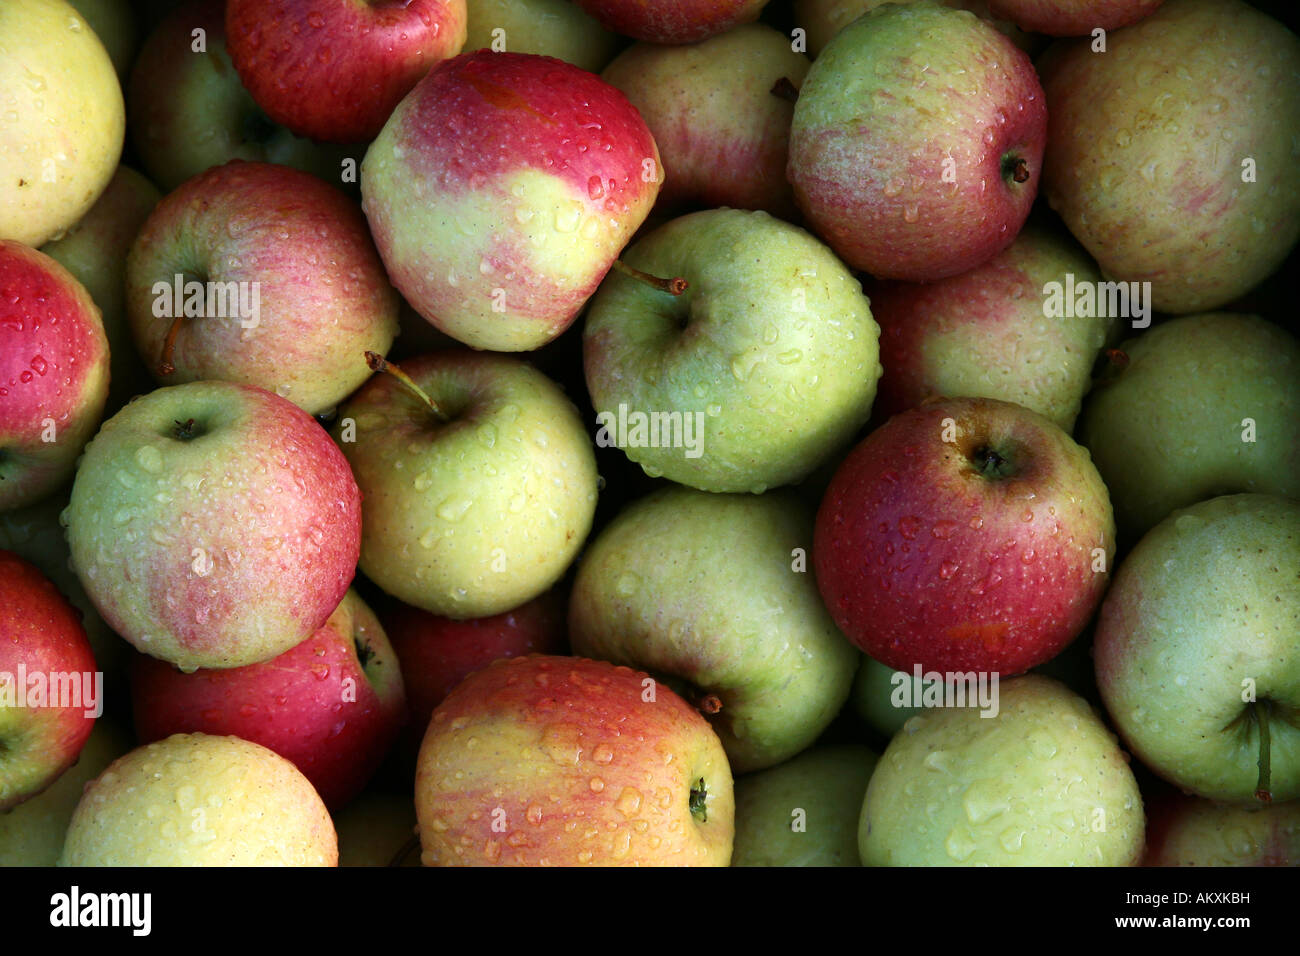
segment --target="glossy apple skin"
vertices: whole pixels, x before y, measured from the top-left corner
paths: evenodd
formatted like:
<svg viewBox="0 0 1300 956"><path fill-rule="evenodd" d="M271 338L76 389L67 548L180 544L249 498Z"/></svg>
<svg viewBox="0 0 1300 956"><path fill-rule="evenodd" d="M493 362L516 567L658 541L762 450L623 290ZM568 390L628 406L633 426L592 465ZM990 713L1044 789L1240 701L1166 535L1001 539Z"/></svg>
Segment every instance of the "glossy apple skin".
<svg viewBox="0 0 1300 956"><path fill-rule="evenodd" d="M363 207L389 276L413 307L438 328L473 348L523 352L540 347L566 330L653 206L662 178L659 155L649 129L624 95L598 78L560 60L532 55L480 51L460 56L433 69L401 103L367 153L361 176Z"/></svg>
<svg viewBox="0 0 1300 956"><path fill-rule="evenodd" d="M311 637L269 661L237 668L184 673L159 660L137 654L132 660L131 687L136 733L143 744L181 733L232 735L264 745L294 763L333 811L347 803L363 789L385 756L406 718L406 704L398 661L374 613L350 590L333 614ZM359 659L359 647L365 647L366 664Z"/></svg>
<svg viewBox="0 0 1300 956"><path fill-rule="evenodd" d="M1072 274L1076 283L1101 281L1102 277L1090 257L1067 236L1029 225L1004 252L966 273L929 283L879 282L866 286L873 314L881 328L880 346L883 369L873 413L880 421L933 397L984 397L1014 402L1046 416L1069 433L1090 385L1095 359L1118 327L1114 318L1058 318L1045 315L1043 289L1047 282L1065 283L1065 274Z"/></svg>
<svg viewBox="0 0 1300 956"><path fill-rule="evenodd" d="M1248 688L1254 687L1256 700L1273 705L1269 722L1271 799L1277 804L1300 798L1300 571L1300 502L1272 495L1241 494L1216 497L1175 512L1146 534L1126 556L1098 616L1093 649L1097 686L1112 721L1134 755L1152 771L1187 793L1239 806L1260 807L1260 733L1250 715Z"/></svg>
<svg viewBox="0 0 1300 956"><path fill-rule="evenodd" d="M1045 158L1043 189L1046 199L1111 280L1150 281L1156 311L1184 314L1216 309L1247 293L1282 264L1300 236L1300 164L1295 163L1295 143L1300 137L1300 40L1275 20L1240 0L1168 0L1151 16L1108 37L1106 54L1093 54L1089 37L1055 44L1038 62L1049 105L1049 150ZM1246 158L1254 160L1255 182L1244 182Z"/></svg>
<svg viewBox="0 0 1300 956"><path fill-rule="evenodd" d="M656 0L652 4L641 0L575 0L579 4L611 31L639 40L662 44L682 44L700 41L736 26L756 19L768 0Z"/></svg>
<svg viewBox="0 0 1300 956"><path fill-rule="evenodd" d="M202 382L156 390L132 402L105 424L82 458L65 517L74 570L105 621L139 650L182 667L236 667L271 659L313 634L339 605L354 575L360 548L360 493L345 459L314 419L288 401L258 388L221 382ZM195 421L195 438L179 438L175 422Z"/></svg>
<svg viewBox="0 0 1300 956"><path fill-rule="evenodd" d="M400 663L406 687L410 729L418 742L427 727L432 711L463 679L497 659L535 654L557 654L567 642L563 601L557 592L551 591L512 610L492 616L458 621L400 603L385 616L385 630Z"/></svg>
<svg viewBox="0 0 1300 956"><path fill-rule="evenodd" d="M1088 36L1095 29L1114 30L1133 24L1154 12L1164 0L989 0L988 7L993 15L1013 22L1023 30L1055 36Z"/></svg>
<svg viewBox="0 0 1300 956"><path fill-rule="evenodd" d="M807 220L849 265L878 277L924 282L966 272L1008 247L1024 223L1036 194L1047 128L1045 97L1030 59L1005 36L971 13L932 4L904 5L884 4L842 30L813 63L794 111L787 174ZM1010 164L1023 160L1027 179L1015 183Z"/></svg>
<svg viewBox="0 0 1300 956"><path fill-rule="evenodd" d="M1153 867L1188 866L1248 866L1291 867L1300 866L1300 802L1295 801L1258 808L1231 807L1180 794L1172 794L1148 804L1146 850L1143 865Z"/></svg>
<svg viewBox="0 0 1300 956"><path fill-rule="evenodd" d="M96 664L77 611L35 567L9 551L0 551L0 672L17 684L21 665L27 675L44 674L48 683L57 674L95 674ZM79 706L0 706L0 813L43 791L74 763L94 726L95 716L87 714L89 701Z"/></svg>
<svg viewBox="0 0 1300 956"><path fill-rule="evenodd" d="M846 636L877 661L910 674L917 663L924 671L1020 673L1055 656L1081 632L1104 593L1114 549L1114 523L1106 489L1083 448L1045 418L1016 405L985 399L953 399L928 404L893 417L854 449L834 476L819 509L813 555L819 587L828 609ZM983 476L969 458L986 446L1011 461L1016 473L993 482ZM1093 571L1093 549L1104 549L1105 571ZM951 418L954 441L943 441L946 420Z"/></svg>
<svg viewBox="0 0 1300 956"><path fill-rule="evenodd" d="M537 655L497 661L460 683L434 713L420 753L416 782L416 808L425 865L727 866L731 855L734 820L733 782L722 745L704 718L671 690L638 671L586 659ZM690 792L700 778L706 783L705 818L690 812Z"/></svg>
<svg viewBox="0 0 1300 956"><path fill-rule="evenodd" d="M625 93L646 121L660 150L666 177L657 202L670 208L692 203L708 208L725 206L742 209L761 209L790 220L797 215L793 194L784 176L794 105L771 91L775 83L784 77L798 90L810 66L806 56L792 51L790 37L766 25L747 24L687 47L639 43L623 51L602 73L602 78Z"/></svg>
<svg viewBox="0 0 1300 956"><path fill-rule="evenodd" d="M232 159L278 163L307 171L339 185L345 157L360 162L360 150L318 143L298 137L266 116L240 81L227 49L223 0L198 0L177 5L147 36L126 86L128 129L134 147L151 179L167 193L202 171ZM203 29L207 55L194 53L192 30Z"/></svg>
<svg viewBox="0 0 1300 956"><path fill-rule="evenodd" d="M53 258L15 241L0 240L0 479L0 509L24 507L53 492L72 475L78 455L98 427L108 394L110 357L100 312L81 283ZM46 441L48 420L53 422L53 441Z"/></svg>
<svg viewBox="0 0 1300 956"><path fill-rule="evenodd" d="M433 65L460 52L466 38L466 8L464 0L383 0L367 2L340 2L336 0L227 0L226 25L230 55L243 83L268 116L298 135L325 142L356 143L374 138L396 105Z"/></svg>
<svg viewBox="0 0 1300 956"><path fill-rule="evenodd" d="M271 390L314 415L332 408L370 377L364 352L387 353L397 333L399 304L368 234L366 222L354 200L312 175L276 164L233 161L195 176L162 200L139 231L127 260L127 307L136 348L161 386L209 379L236 382ZM248 328L239 316L185 319L175 340L170 374L158 367L176 310L156 316L155 282L173 284L176 273L217 282L257 283L261 310L256 327Z"/></svg>

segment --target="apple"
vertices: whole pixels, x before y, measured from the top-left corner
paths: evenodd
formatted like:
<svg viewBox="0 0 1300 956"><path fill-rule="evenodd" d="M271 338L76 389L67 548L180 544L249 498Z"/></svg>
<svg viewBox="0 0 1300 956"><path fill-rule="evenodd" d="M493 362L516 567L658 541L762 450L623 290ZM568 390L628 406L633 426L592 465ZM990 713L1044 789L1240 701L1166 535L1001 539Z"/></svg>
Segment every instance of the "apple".
<svg viewBox="0 0 1300 956"><path fill-rule="evenodd" d="M64 0L6 0L0 6L0 37L4 37L4 56L0 58L0 90L6 91L0 118L4 131L0 138L0 240L13 240L37 247L73 225L87 212L107 185L117 167L124 140L125 114L121 88L105 48L83 17Z"/></svg>
<svg viewBox="0 0 1300 956"><path fill-rule="evenodd" d="M0 814L43 791L74 763L103 707L102 680L76 610L35 567L11 552L0 550Z"/></svg>
<svg viewBox="0 0 1300 956"><path fill-rule="evenodd" d="M67 867L176 866L337 866L337 837L326 808L306 778L291 763L261 745L238 738L192 734L144 745L116 760L89 785L73 813L59 865Z"/></svg>
<svg viewBox="0 0 1300 956"><path fill-rule="evenodd" d="M168 193L202 171L236 158L287 165L338 183L350 167L354 176L361 151L316 143L299 137L267 118L240 81L227 50L223 0L195 0L170 13L146 38L126 87L131 141L151 179ZM198 50L193 31L202 31L203 45Z"/></svg>
<svg viewBox="0 0 1300 956"><path fill-rule="evenodd" d="M1012 21L1023 30L1058 36L1088 36L1098 29L1109 31L1130 25L1150 15L1160 6L1163 0L988 0L988 6L993 15Z"/></svg>
<svg viewBox="0 0 1300 956"><path fill-rule="evenodd" d="M807 57L792 50L789 36L763 24L745 24L699 43L679 47L640 42L623 51L602 73L603 80L625 93L644 118L661 152L666 177L657 202L668 207L694 204L765 210L789 220L797 215L793 193L784 177L793 104L773 91L784 80L787 91L796 93L810 67Z"/></svg>
<svg viewBox="0 0 1300 956"><path fill-rule="evenodd" d="M529 53L554 57L596 74L609 62L618 45L618 38L570 0L466 0L468 23L464 50L468 52L484 48L499 52Z"/></svg>
<svg viewBox="0 0 1300 956"><path fill-rule="evenodd" d="M816 57L840 30L866 13L885 3L901 3L918 2L918 0L794 0L794 15L796 24L805 31L809 55ZM1037 46L1036 39L1023 32L1007 19L993 19L989 12L990 0L940 0L945 6L968 10L991 22L994 27L1005 34L1019 47L1032 54Z"/></svg>
<svg viewBox="0 0 1300 956"><path fill-rule="evenodd" d="M732 867L860 866L857 842L858 822L868 782L878 758L869 748L857 745L829 745L813 747L781 765L738 778L735 782L736 823Z"/></svg>
<svg viewBox="0 0 1300 956"><path fill-rule="evenodd" d="M313 415L331 409L369 378L365 352L386 353L398 332L398 298L389 283L358 206L336 189L307 173L274 164L233 161L189 180L160 203L138 233L127 262L127 307L135 344L161 385L213 379L255 385L277 393Z"/></svg>
<svg viewBox="0 0 1300 956"><path fill-rule="evenodd" d="M610 30L639 40L662 44L682 44L700 41L757 18L769 0L657 0L653 4L640 0L575 0L578 4Z"/></svg>
<svg viewBox="0 0 1300 956"><path fill-rule="evenodd" d="M619 91L576 67L548 57L479 51L462 55L431 70L399 105L367 152L361 173L363 208L390 277L412 306L439 329L473 348L526 352L551 341L569 326L654 204L662 176L655 142L640 115Z"/></svg>
<svg viewBox="0 0 1300 956"><path fill-rule="evenodd" d="M54 492L71 477L79 454L99 425L109 387L109 348L99 310L81 283L56 260L18 242L0 239L0 511L29 505Z"/></svg>
<svg viewBox="0 0 1300 956"><path fill-rule="evenodd" d="M800 207L813 227L850 266L881 278L927 281L960 274L988 260L1011 244L1024 222L1036 194L1047 128L1044 94L1029 58L1001 33L971 13L928 3L881 6L841 30L813 63L796 102L790 138L788 176Z"/></svg>
<svg viewBox="0 0 1300 956"><path fill-rule="evenodd" d="M1246 293L1281 265L1300 234L1300 164L1295 163L1294 144L1300 136L1300 40L1274 20L1240 0L1167 0L1154 14L1108 37L1104 54L1092 52L1092 39L1084 38L1054 46L1039 62L1050 115L1043 189L1049 202L1111 280L1149 283L1156 310L1187 314L1215 309Z"/></svg>
<svg viewBox="0 0 1300 956"><path fill-rule="evenodd" d="M466 677L497 659L534 654L559 654L567 642L563 598L555 591L550 591L510 611L485 617L460 621L399 603L384 616L385 630L401 665L409 714L408 725L417 745L426 730L432 710Z"/></svg>
<svg viewBox="0 0 1300 956"><path fill-rule="evenodd" d="M1186 792L1223 802L1251 806L1300 798L1300 556L1300 502L1267 495L1244 494L1219 497L1176 511L1144 536L1121 565L1100 612L1094 646L1097 684L1110 717L1131 750L1147 767Z"/></svg>
<svg viewBox="0 0 1300 956"><path fill-rule="evenodd" d="M80 752L75 763L44 791L0 815L0 867L52 867L57 864L71 818L85 786L98 775L113 761L131 750L129 736L105 719L98 719Z"/></svg>
<svg viewBox="0 0 1300 956"><path fill-rule="evenodd" d="M436 708L420 751L414 800L425 865L650 865L727 866L731 855L734 822L733 781L721 743L707 722L673 691L641 672L583 659L535 655L497 661L466 679Z"/></svg>
<svg viewBox="0 0 1300 956"><path fill-rule="evenodd" d="M1117 330L1117 319L1102 302L1076 315L1077 300L1067 292L1101 282L1101 276L1092 260L1068 237L1034 225L1027 226L1007 249L967 273L930 283L881 282L867 287L873 314L881 329L880 346L883 371L873 412L882 420L932 397L983 397L1017 403L1043 415L1069 433L1090 384L1095 359ZM1050 295L1059 289L1060 308L1055 308Z"/></svg>
<svg viewBox="0 0 1300 956"><path fill-rule="evenodd" d="M69 501L70 486L27 507L0 512L0 548L12 552L35 567L50 580L78 612L98 668L104 675L108 694L113 695L125 682L124 668L129 645L109 628L91 602L70 564L70 552L60 518Z"/></svg>
<svg viewBox="0 0 1300 956"><path fill-rule="evenodd" d="M975 708L942 708L910 719L891 741L871 776L862 808L858 834L861 862L868 866L1136 866L1143 851L1144 821L1141 796L1123 750L1086 701L1056 681L1035 674L1002 682L998 716L985 719Z"/></svg>
<svg viewBox="0 0 1300 956"><path fill-rule="evenodd" d="M1119 345L1117 360L1099 379L1086 403L1078 430L1109 490L1121 533L1134 541L1174 510L1217 495L1241 492L1300 497L1300 339L1257 316L1216 313L1171 320Z"/></svg>
<svg viewBox="0 0 1300 956"><path fill-rule="evenodd" d="M926 685L924 678L917 680L914 673L898 671L863 653L850 694L850 703L857 714L871 729L887 738L897 733L910 718L924 711L922 703Z"/></svg>
<svg viewBox="0 0 1300 956"><path fill-rule="evenodd" d="M356 796L374 774L406 719L406 702L397 658L372 610L351 590L327 621L310 637L269 661L235 668L182 673L166 663L140 654L132 661L131 688L136 731L140 742L147 743L181 733L229 734L264 745L292 762L305 775L331 810L342 806Z"/></svg>
<svg viewBox="0 0 1300 956"><path fill-rule="evenodd" d="M334 820L338 838L340 867L419 866L418 840L415 835L417 824L413 800L410 794L398 795L368 790L335 815Z"/></svg>
<svg viewBox="0 0 1300 956"><path fill-rule="evenodd" d="M792 494L717 495L671 486L630 505L607 526L583 554L570 595L569 634L574 653L645 669L671 683L710 717L735 772L742 773L775 765L809 747L838 714L847 698L859 658L823 608L805 560L812 536L812 516Z"/></svg>
<svg viewBox="0 0 1300 956"><path fill-rule="evenodd" d="M360 548L360 495L345 458L311 417L287 400L255 387L222 382L202 382L159 389L132 402L106 422L81 459L64 519L75 572L107 624L141 651L183 668L237 667L274 658L313 634L339 605L353 577Z"/></svg>
<svg viewBox="0 0 1300 956"><path fill-rule="evenodd" d="M820 506L813 551L818 585L837 626L863 651L888 666L911 674L919 664L924 672L1017 674L1054 657L1082 631L1104 593L1115 548L1113 517L1105 486L1085 451L1049 420L1020 406L990 399L952 399L933 402L900 414L870 434L841 464Z"/></svg>
<svg viewBox="0 0 1300 956"><path fill-rule="evenodd" d="M462 619L495 615L515 608L552 588L576 556L592 526L597 492L597 473L591 440L569 399L551 380L522 361L504 356L449 350L413 359L392 374L375 376L342 407L333 431L362 491L361 571L390 596L431 613ZM375 367L394 369L376 357Z"/></svg>
<svg viewBox="0 0 1300 956"><path fill-rule="evenodd" d="M1220 805L1205 800L1178 795L1149 807L1145 866L1271 866L1292 867L1300 865L1300 802L1249 808Z"/></svg>
<svg viewBox="0 0 1300 956"><path fill-rule="evenodd" d="M150 390L154 387L152 378L136 353L126 315L126 261L132 242L161 197L158 189L141 174L126 166L119 166L108 186L88 213L60 239L45 244L40 250L67 268L82 284L100 310L109 348L110 360L109 390L104 414L112 415L133 396Z"/></svg>
<svg viewBox="0 0 1300 956"><path fill-rule="evenodd" d="M68 0L101 41L119 78L127 77L139 43L136 15L130 0Z"/></svg>
<svg viewBox="0 0 1300 956"><path fill-rule="evenodd" d="M635 243L623 254L626 266L665 279L685 279L685 291L675 295L620 270L607 277L588 310L583 342L584 374L598 418L597 443L618 446L649 475L716 492L761 491L800 480L853 437L869 416L879 373L877 327L858 281L828 248L807 232L762 212L709 210L677 218Z"/></svg>
<svg viewBox="0 0 1300 956"><path fill-rule="evenodd" d="M226 24L230 56L245 87L270 118L300 136L327 142L356 143L374 139L400 100L433 65L460 52L466 38L466 0L402 0L398 2L358 2L334 0L226 0Z"/></svg>

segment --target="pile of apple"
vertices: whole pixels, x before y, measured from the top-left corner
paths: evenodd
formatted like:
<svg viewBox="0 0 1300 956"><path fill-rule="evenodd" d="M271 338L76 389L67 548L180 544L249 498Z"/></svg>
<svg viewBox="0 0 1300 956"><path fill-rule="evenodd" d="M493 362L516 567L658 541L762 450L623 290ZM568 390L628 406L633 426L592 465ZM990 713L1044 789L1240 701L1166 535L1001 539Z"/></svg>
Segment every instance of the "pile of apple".
<svg viewBox="0 0 1300 956"><path fill-rule="evenodd" d="M1300 234L1300 39L1246 0L404 0L5 0L0 6L0 864L19 865L547 865L973 865L1296 864L1300 859L1300 347L1276 283Z"/></svg>

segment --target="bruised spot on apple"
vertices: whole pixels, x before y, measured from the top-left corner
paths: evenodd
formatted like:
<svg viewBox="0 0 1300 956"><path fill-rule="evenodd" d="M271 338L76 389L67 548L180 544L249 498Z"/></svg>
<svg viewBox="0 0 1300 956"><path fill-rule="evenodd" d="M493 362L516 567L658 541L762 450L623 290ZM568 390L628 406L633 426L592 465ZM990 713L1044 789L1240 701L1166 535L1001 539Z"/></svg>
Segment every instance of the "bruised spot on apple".
<svg viewBox="0 0 1300 956"><path fill-rule="evenodd" d="M986 399L951 399L932 402L894 417L855 448L834 476L819 510L813 556L822 597L841 630L868 655L897 670L911 671L1020 673L1055 656L1081 632L1104 592L1114 551L1114 523L1106 489L1085 451L1046 418L1014 404Z"/></svg>

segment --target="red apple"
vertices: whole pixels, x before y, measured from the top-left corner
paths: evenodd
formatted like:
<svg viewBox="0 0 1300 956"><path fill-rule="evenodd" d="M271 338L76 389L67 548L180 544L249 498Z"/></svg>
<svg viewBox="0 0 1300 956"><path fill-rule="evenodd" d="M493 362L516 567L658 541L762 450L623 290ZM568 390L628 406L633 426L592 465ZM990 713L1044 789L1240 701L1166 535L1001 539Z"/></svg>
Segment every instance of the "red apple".
<svg viewBox="0 0 1300 956"><path fill-rule="evenodd" d="M820 507L814 542L814 564L823 599L841 630L868 655L896 670L1016 674L1051 659L1081 632L1103 594L1114 549L1114 521L1106 490L1086 451L1046 418L1015 404L985 399L953 399L927 404L894 417L857 446L836 472Z"/></svg>
<svg viewBox="0 0 1300 956"><path fill-rule="evenodd" d="M550 654L561 652L566 638L565 616L562 599L556 591L549 591L513 610L487 617L457 621L400 603L385 616L385 629L400 662L406 688L410 729L418 738L423 736L433 710L464 678L497 659L537 653Z"/></svg>
<svg viewBox="0 0 1300 956"><path fill-rule="evenodd" d="M136 347L161 385L218 379L258 386L288 399L313 415L331 409L371 375L364 356L367 351L385 354L397 335L399 300L388 281L357 203L313 175L279 165L235 160L200 174L164 198L145 222L133 244L127 262L127 308ZM191 300L191 287L202 294Z"/></svg>
<svg viewBox="0 0 1300 956"><path fill-rule="evenodd" d="M163 661L137 654L132 661L132 700L137 734L142 745L182 732L237 736L270 748L296 765L331 809L337 809L359 793L382 761L406 717L402 677L396 656L375 616L355 592L350 590L334 613L311 637L270 661L237 668L183 673Z"/></svg>
<svg viewBox="0 0 1300 956"><path fill-rule="evenodd" d="M662 177L658 150L644 120L623 94L586 71L547 56L478 51L458 57L433 69L401 103L367 153L361 176L363 206L381 256L395 285L418 312L444 332L472 347L502 351L531 351L559 336L574 319L654 204Z"/></svg>
<svg viewBox="0 0 1300 956"><path fill-rule="evenodd" d="M788 172L798 203L812 226L849 265L880 278L927 281L966 272L1008 247L1023 224L1035 199L1048 126L1044 95L1031 60L1003 34L972 13L932 3L886 4L845 26L817 57L801 88L791 127Z"/></svg>
<svg viewBox="0 0 1300 956"><path fill-rule="evenodd" d="M102 681L77 611L35 567L8 551L0 550L0 813L43 791L75 762L102 709Z"/></svg>
<svg viewBox="0 0 1300 956"><path fill-rule="evenodd" d="M397 104L435 63L459 53L466 40L466 0L227 0L226 25L230 55L245 86L269 117L299 135L328 142L351 143L373 139Z"/></svg>
<svg viewBox="0 0 1300 956"><path fill-rule="evenodd" d="M1024 30L1056 36L1088 36L1096 29L1114 30L1136 22L1153 13L1164 0L988 0L989 11L993 16L1011 21Z"/></svg>
<svg viewBox="0 0 1300 956"><path fill-rule="evenodd" d="M577 0L578 4L610 30L641 40L663 44L684 44L698 41L723 32L734 26L756 19L768 0L656 0L652 3L641 0Z"/></svg>
<svg viewBox="0 0 1300 956"><path fill-rule="evenodd" d="M415 800L425 865L568 865L619 866L642 865L726 866L730 859L734 828L733 780L720 740L702 715L661 682L626 667L579 658L536 655L497 661L466 679L435 710L419 755Z"/></svg>
<svg viewBox="0 0 1300 956"><path fill-rule="evenodd" d="M100 312L81 283L55 260L16 241L0 240L0 510L26 506L53 492L72 475L78 454L99 426L109 387L109 350Z"/></svg>

